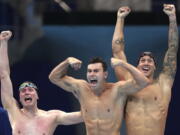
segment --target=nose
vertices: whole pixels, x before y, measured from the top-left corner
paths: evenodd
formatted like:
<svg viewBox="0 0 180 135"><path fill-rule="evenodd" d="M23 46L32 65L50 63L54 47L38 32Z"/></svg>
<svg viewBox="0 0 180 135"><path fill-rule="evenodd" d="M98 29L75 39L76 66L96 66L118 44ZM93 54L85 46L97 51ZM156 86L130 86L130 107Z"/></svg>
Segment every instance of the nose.
<svg viewBox="0 0 180 135"><path fill-rule="evenodd" d="M92 71L90 75L92 76L96 74L96 73Z"/></svg>
<svg viewBox="0 0 180 135"><path fill-rule="evenodd" d="M147 60L143 63L146 65L150 64L149 63Z"/></svg>

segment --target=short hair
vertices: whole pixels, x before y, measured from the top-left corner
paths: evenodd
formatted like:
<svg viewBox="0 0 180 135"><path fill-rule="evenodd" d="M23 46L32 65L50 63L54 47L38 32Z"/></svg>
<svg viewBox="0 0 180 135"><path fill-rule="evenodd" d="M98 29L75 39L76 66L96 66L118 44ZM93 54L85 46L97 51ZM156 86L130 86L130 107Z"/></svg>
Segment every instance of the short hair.
<svg viewBox="0 0 180 135"><path fill-rule="evenodd" d="M145 56L148 56L153 59L153 60L155 64L156 67L156 61L154 56L152 52L142 52L139 57L137 62L137 66L138 65L141 58Z"/></svg>
<svg viewBox="0 0 180 135"><path fill-rule="evenodd" d="M26 87L30 87L35 89L37 92L38 89L35 83L34 83L30 81L26 81L22 83L19 87L19 91L20 91L24 88Z"/></svg>
<svg viewBox="0 0 180 135"><path fill-rule="evenodd" d="M95 57L91 59L90 60L88 64L89 65L90 64L101 63L103 68L103 71L107 71L107 65L105 61L100 57Z"/></svg>

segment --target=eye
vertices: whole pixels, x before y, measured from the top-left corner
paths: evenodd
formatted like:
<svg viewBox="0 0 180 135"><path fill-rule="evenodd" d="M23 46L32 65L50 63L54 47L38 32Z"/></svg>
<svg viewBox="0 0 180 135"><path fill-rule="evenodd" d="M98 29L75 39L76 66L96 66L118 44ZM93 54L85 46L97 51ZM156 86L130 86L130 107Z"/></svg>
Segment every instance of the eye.
<svg viewBox="0 0 180 135"><path fill-rule="evenodd" d="M151 59L149 59L148 62L151 63L154 61Z"/></svg>
<svg viewBox="0 0 180 135"><path fill-rule="evenodd" d="M97 69L93 71L95 72L96 73L100 70Z"/></svg>
<svg viewBox="0 0 180 135"><path fill-rule="evenodd" d="M31 88L29 88L29 91L32 92L34 90Z"/></svg>
<svg viewBox="0 0 180 135"><path fill-rule="evenodd" d="M23 93L25 92L25 89L23 89L19 90Z"/></svg>
<svg viewBox="0 0 180 135"><path fill-rule="evenodd" d="M91 73L91 70L87 70L88 73Z"/></svg>
<svg viewBox="0 0 180 135"><path fill-rule="evenodd" d="M144 63L145 61L145 59L141 59L140 62Z"/></svg>

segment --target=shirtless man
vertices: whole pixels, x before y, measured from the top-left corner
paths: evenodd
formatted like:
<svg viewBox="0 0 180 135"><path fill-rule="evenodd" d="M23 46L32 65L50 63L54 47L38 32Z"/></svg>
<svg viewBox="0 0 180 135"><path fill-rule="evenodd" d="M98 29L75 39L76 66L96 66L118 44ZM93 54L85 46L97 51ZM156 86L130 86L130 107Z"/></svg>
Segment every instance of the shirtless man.
<svg viewBox="0 0 180 135"><path fill-rule="evenodd" d="M51 82L57 85L67 91L73 93L75 97L79 100L81 107L82 114L85 122L86 127L87 135L119 135L120 131L121 123L124 110L124 107L127 95L134 93L148 85L148 79L140 72L134 67L119 59L112 58L111 61L112 66L116 66L118 65L123 67L129 71L135 79L113 83L109 83L105 81L108 75L107 70L107 65L103 60L99 58L95 58L90 61L87 67L87 81L73 78L67 75L67 71L69 66L70 66L76 70L81 67L81 61L73 57L69 57L52 70L49 76Z"/></svg>
<svg viewBox="0 0 180 135"><path fill-rule="evenodd" d="M139 58L137 67L152 83L141 91L128 97L127 105L125 112L125 116L127 131L127 135L164 135L165 126L168 109L169 104L171 96L171 91L176 71L176 63L178 47L178 31L176 21L175 9L174 5L164 4L164 8L163 11L168 15L170 23L169 28L169 35L168 48L164 60L163 65L163 69L156 80L154 78L154 73L156 66L154 58L151 52L144 52ZM113 56L122 60L126 61L126 58L124 54L124 37L123 33L124 21L125 17L129 14L130 10L128 7L123 7L119 9L115 31L112 43ZM131 78L128 72L120 67L116 67L115 71L118 79L125 79Z"/></svg>
<svg viewBox="0 0 180 135"><path fill-rule="evenodd" d="M10 78L10 71L9 67L8 52L7 54L8 47L7 43L9 39L11 36L11 32L9 31L5 31L0 33L0 68L1 90L1 98L3 106L8 112L10 120L11 125L13 130L13 135L53 135L53 133L58 125L68 125L77 123L82 122L81 114L80 112L66 113L62 111L56 110L45 111L38 108L37 105L37 101L39 98L37 93L37 89L36 85L30 82L26 82L20 85L19 92L20 101L23 107L20 109L14 97L13 96L13 91L12 84Z"/></svg>

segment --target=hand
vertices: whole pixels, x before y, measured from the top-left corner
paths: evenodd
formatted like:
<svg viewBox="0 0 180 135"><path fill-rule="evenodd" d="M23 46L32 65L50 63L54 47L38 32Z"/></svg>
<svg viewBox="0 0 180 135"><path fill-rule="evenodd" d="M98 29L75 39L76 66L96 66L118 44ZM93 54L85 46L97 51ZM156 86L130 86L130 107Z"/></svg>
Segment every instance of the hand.
<svg viewBox="0 0 180 135"><path fill-rule="evenodd" d="M111 58L111 65L112 67L121 66L123 65L124 61L116 58Z"/></svg>
<svg viewBox="0 0 180 135"><path fill-rule="evenodd" d="M12 32L10 31L2 31L0 34L0 40L4 40L7 41L11 38L12 34Z"/></svg>
<svg viewBox="0 0 180 135"><path fill-rule="evenodd" d="M122 7L120 8L119 9L117 15L117 16L121 18L125 18L131 11L132 10L128 7Z"/></svg>
<svg viewBox="0 0 180 135"><path fill-rule="evenodd" d="M82 62L79 60L73 57L69 57L68 60L69 65L74 69L77 70L81 68L81 66Z"/></svg>
<svg viewBox="0 0 180 135"><path fill-rule="evenodd" d="M162 6L164 6L163 10L165 13L165 14L169 15L168 16L176 14L175 13L175 6L172 4L165 4Z"/></svg>

